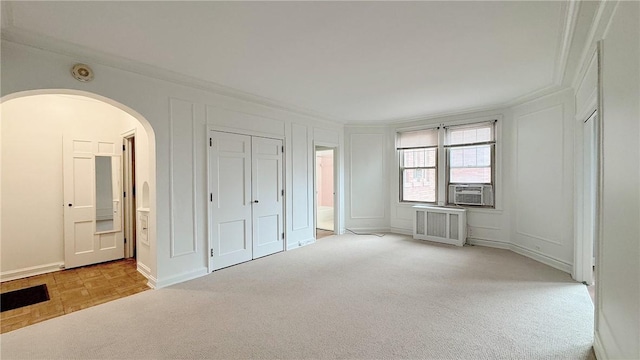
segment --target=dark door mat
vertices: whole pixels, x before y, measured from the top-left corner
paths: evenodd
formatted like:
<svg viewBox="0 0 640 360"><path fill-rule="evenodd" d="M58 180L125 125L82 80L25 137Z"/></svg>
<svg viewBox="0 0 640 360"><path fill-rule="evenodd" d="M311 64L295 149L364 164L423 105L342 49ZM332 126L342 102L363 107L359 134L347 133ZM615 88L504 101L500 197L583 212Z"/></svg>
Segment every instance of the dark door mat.
<svg viewBox="0 0 640 360"><path fill-rule="evenodd" d="M50 300L46 284L45 284L35 286L18 290L8 292L0 294L0 307L2 312L15 309L26 306Z"/></svg>

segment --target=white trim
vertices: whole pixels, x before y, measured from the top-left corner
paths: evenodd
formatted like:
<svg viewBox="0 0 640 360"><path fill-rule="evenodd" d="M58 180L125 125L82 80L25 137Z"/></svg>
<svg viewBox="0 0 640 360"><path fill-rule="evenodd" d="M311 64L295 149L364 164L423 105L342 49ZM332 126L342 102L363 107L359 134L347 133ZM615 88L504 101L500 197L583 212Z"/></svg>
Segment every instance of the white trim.
<svg viewBox="0 0 640 360"><path fill-rule="evenodd" d="M349 228L345 228L345 234L358 235L365 235L361 233L390 233L390 228L379 227L379 228L372 227L356 228L351 227ZM351 232L359 233L361 234L355 234Z"/></svg>
<svg viewBox="0 0 640 360"><path fill-rule="evenodd" d="M577 0L570 0L568 5L564 4L565 8L565 16L563 19L563 31L558 43L558 53L559 55L556 59L554 70L554 76L553 76L555 85L559 85L563 83L568 59L577 20L577 15L579 10L580 4Z"/></svg>
<svg viewBox="0 0 640 360"><path fill-rule="evenodd" d="M126 151L123 151L121 171L122 176L126 176L126 179L123 179L123 193L129 193L129 197L123 200L122 206L124 210L125 218L123 218L124 232L124 237L128 242L125 243L125 258L138 258L133 256L137 244L134 244L134 239L137 242L137 227L131 224L137 225L138 217L136 206L134 206L133 194L133 190L135 186L131 184L131 159L135 159L135 147L133 153L129 147L131 139L136 139L138 129L134 128L120 134ZM134 167L133 172L134 176L138 173ZM133 178L133 183L136 184L137 179ZM129 226L126 225L129 221Z"/></svg>
<svg viewBox="0 0 640 360"><path fill-rule="evenodd" d="M0 273L0 281L4 282L5 281L15 280L38 275L59 271L64 269L64 262L56 262L54 263L46 264L14 270L4 272Z"/></svg>
<svg viewBox="0 0 640 360"><path fill-rule="evenodd" d="M169 185L170 191L169 201L170 217L169 225L170 229L170 257L173 258L191 254L197 253L197 227L198 229L197 219L199 218L197 210L197 202L196 193L197 183L196 134L196 104L192 102L176 98L169 98L169 171L170 181ZM191 127L192 161L191 166L192 170L191 175L191 185L192 209L193 213L192 226L192 250L176 253L175 248L175 238L174 209L173 205L175 202L174 179L174 141L173 137L174 133L174 124L177 120L173 118L173 113L174 101L179 101L190 105L191 111Z"/></svg>
<svg viewBox="0 0 640 360"><path fill-rule="evenodd" d="M607 360L609 359L602 343L599 332L595 332L594 337L593 349L597 360Z"/></svg>
<svg viewBox="0 0 640 360"><path fill-rule="evenodd" d="M566 262L547 255L534 250L532 250L517 244L511 243L510 246L510 250L514 252L532 259L557 269L567 273L571 274L573 266L572 264Z"/></svg>
<svg viewBox="0 0 640 360"><path fill-rule="evenodd" d="M600 354L596 353L598 355L598 359L620 358L624 356L618 343L613 333L608 320L601 311L598 319L598 327L594 334L594 352L596 347L596 340L598 345L597 347ZM605 343L606 345L609 348L605 348Z"/></svg>
<svg viewBox="0 0 640 360"><path fill-rule="evenodd" d="M317 241L313 238L309 238L311 239L301 240L296 242L292 242L288 244L287 245L286 251L294 250L295 249L313 244Z"/></svg>
<svg viewBox="0 0 640 360"><path fill-rule="evenodd" d="M510 243L494 240L475 238L468 237L467 239L467 243L471 245L477 246L481 246L500 249L511 250L511 245Z"/></svg>
<svg viewBox="0 0 640 360"><path fill-rule="evenodd" d="M387 174L385 174L386 166L386 157L385 157L387 146L385 133L353 133L349 135L349 205L349 215L351 219L385 219L386 215L386 205L382 205L382 213L369 216L367 215L362 215L354 216L354 202L353 193L354 185L353 187L354 172L353 167L354 163L353 156L353 147L354 136L370 136L380 138L376 143L382 144L381 148L382 170L381 178L385 180ZM386 202L382 199L383 204ZM384 185L387 185L386 180Z"/></svg>
<svg viewBox="0 0 640 360"><path fill-rule="evenodd" d="M412 229L408 229L396 227L394 227L393 226L389 228L389 232L391 233L405 235L411 236L413 235L413 231Z"/></svg>
<svg viewBox="0 0 640 360"><path fill-rule="evenodd" d="M554 244L557 245L562 246L566 245L558 241L550 239L540 236L532 234L527 233L522 231L516 230L515 233L520 235L539 240Z"/></svg>
<svg viewBox="0 0 640 360"><path fill-rule="evenodd" d="M581 80L588 69L588 64L586 64L590 51L595 38L596 32L599 27L598 25L606 7L608 1L600 1L598 8L594 17L592 21L588 35L586 40L578 63L577 72L572 82L572 87L577 90L578 84Z"/></svg>
<svg viewBox="0 0 640 360"><path fill-rule="evenodd" d="M485 239L471 238L467 238L467 243L471 245L491 247L491 248L506 249L534 260L557 269L570 274L573 265L563 261L541 253L524 247L517 244L498 241Z"/></svg>
<svg viewBox="0 0 640 360"><path fill-rule="evenodd" d="M491 226L477 225L469 224L468 222L467 226L469 227L481 229L493 230L498 231L503 230L502 228Z"/></svg>
<svg viewBox="0 0 640 360"><path fill-rule="evenodd" d="M155 283L155 287L153 287L157 289L166 287L204 276L209 274L207 267L200 267L198 269L181 273L177 275L172 276L162 279L158 279Z"/></svg>
<svg viewBox="0 0 640 360"><path fill-rule="evenodd" d="M157 279L152 276L150 268L143 264L139 262L137 262L137 271L141 274L146 278L148 279L147 284L150 288L155 289L157 288Z"/></svg>

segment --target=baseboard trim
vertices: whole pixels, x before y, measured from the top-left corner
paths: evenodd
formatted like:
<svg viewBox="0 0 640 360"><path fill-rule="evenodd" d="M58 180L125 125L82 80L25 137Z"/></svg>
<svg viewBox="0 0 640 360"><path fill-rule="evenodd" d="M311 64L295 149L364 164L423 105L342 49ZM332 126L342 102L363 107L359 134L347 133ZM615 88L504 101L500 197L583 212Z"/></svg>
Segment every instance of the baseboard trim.
<svg viewBox="0 0 640 360"><path fill-rule="evenodd" d="M510 243L510 250L521 255L525 256L547 265L570 274L572 273L573 265L551 257L547 255L538 252L521 246L516 244Z"/></svg>
<svg viewBox="0 0 640 360"><path fill-rule="evenodd" d="M375 233L387 233L391 232L389 228L345 228L346 232L346 234L354 234L351 232L360 233L356 235L361 235Z"/></svg>
<svg viewBox="0 0 640 360"><path fill-rule="evenodd" d="M594 351L596 354L597 359L601 360L616 359L624 359L637 358L637 354L632 355L627 352L625 355L616 339L607 318L601 310L597 312L599 317L596 321L597 327L594 336Z"/></svg>
<svg viewBox="0 0 640 360"><path fill-rule="evenodd" d="M138 261L137 264L137 271L143 275L143 276L149 280L153 278L152 274L151 273L151 269L144 264ZM154 289L155 287L155 277L154 279Z"/></svg>
<svg viewBox="0 0 640 360"><path fill-rule="evenodd" d="M608 360L609 358L606 354L606 353L602 344L599 333L595 332L594 336L594 340L593 349L597 360Z"/></svg>
<svg viewBox="0 0 640 360"><path fill-rule="evenodd" d="M57 262L53 263L14 270L13 270L0 273L0 281L10 281L43 274L58 271L64 269L64 262Z"/></svg>
<svg viewBox="0 0 640 360"><path fill-rule="evenodd" d="M391 227L390 230L391 233L405 235L413 236L413 231L412 229L408 229L393 227Z"/></svg>
<svg viewBox="0 0 640 360"><path fill-rule="evenodd" d="M471 238L467 238L467 243L471 245L489 247L494 248L511 250L511 245L512 244L499 241L485 239Z"/></svg>
<svg viewBox="0 0 640 360"><path fill-rule="evenodd" d="M316 242L316 240L312 238L310 239L300 240L300 241L289 243L291 244L287 244L287 247L286 251L292 250L309 245L310 245Z"/></svg>
<svg viewBox="0 0 640 360"><path fill-rule="evenodd" d="M153 287L157 289L162 288L194 279L200 277L204 276L208 274L208 267L202 267L202 268L195 270L187 272L181 273L181 274L163 279L156 280Z"/></svg>

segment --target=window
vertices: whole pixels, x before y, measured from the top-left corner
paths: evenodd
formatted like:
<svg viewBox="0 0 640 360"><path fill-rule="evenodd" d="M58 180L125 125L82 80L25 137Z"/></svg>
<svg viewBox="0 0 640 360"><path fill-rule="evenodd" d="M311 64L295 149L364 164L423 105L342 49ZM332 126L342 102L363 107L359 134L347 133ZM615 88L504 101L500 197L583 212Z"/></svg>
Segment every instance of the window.
<svg viewBox="0 0 640 360"><path fill-rule="evenodd" d="M397 139L397 148L399 152L400 176L401 185L400 196L400 201L417 202L424 202L435 203L437 200L437 161L438 139L438 129L423 130L399 133Z"/></svg>
<svg viewBox="0 0 640 360"><path fill-rule="evenodd" d="M446 146L447 151L448 179L448 184L492 184L493 176L493 171L492 161L495 147L494 134L494 122L488 123L476 124L469 126L458 126L445 128L447 142Z"/></svg>
<svg viewBox="0 0 640 360"><path fill-rule="evenodd" d="M397 149L399 153L400 181L400 202L419 202L444 204L471 205L494 207L495 159L496 148L495 127L496 120L485 122L451 126L443 126L432 129L398 132L397 137ZM438 200L438 194L446 194L445 199ZM441 162L445 165L438 167L439 153Z"/></svg>

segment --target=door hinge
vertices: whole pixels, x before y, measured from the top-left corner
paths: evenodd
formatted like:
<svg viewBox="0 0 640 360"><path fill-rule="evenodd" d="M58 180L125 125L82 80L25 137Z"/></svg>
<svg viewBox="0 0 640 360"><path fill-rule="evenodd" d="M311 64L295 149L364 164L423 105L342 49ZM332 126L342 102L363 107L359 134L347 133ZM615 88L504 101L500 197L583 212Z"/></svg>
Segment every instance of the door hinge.
<svg viewBox="0 0 640 360"><path fill-rule="evenodd" d="M212 144L212 138L210 138L209 141L209 145L211 148Z"/></svg>
<svg viewBox="0 0 640 360"><path fill-rule="evenodd" d="M285 239L285 234L283 231L282 235L282 239Z"/></svg>
<svg viewBox="0 0 640 360"><path fill-rule="evenodd" d="M210 195L210 202L213 202L213 196L211 192Z"/></svg>
<svg viewBox="0 0 640 360"><path fill-rule="evenodd" d="M125 151L125 145L122 145L122 150Z"/></svg>
<svg viewBox="0 0 640 360"><path fill-rule="evenodd" d="M213 257L214 257L214 251L213 247L210 251L210 256Z"/></svg>
<svg viewBox="0 0 640 360"><path fill-rule="evenodd" d="M284 190L281 190L281 196L284 196L285 193Z"/></svg>
<svg viewBox="0 0 640 360"><path fill-rule="evenodd" d="M284 152L284 146L281 146L281 151Z"/></svg>
<svg viewBox="0 0 640 360"><path fill-rule="evenodd" d="M136 193L136 189L135 184L132 188L132 195L135 199Z"/></svg>
<svg viewBox="0 0 640 360"><path fill-rule="evenodd" d="M127 243L127 239L125 237L124 239L124 243L126 244Z"/></svg>
<svg viewBox="0 0 640 360"><path fill-rule="evenodd" d="M124 198L126 198L126 192L124 192L123 195Z"/></svg>

